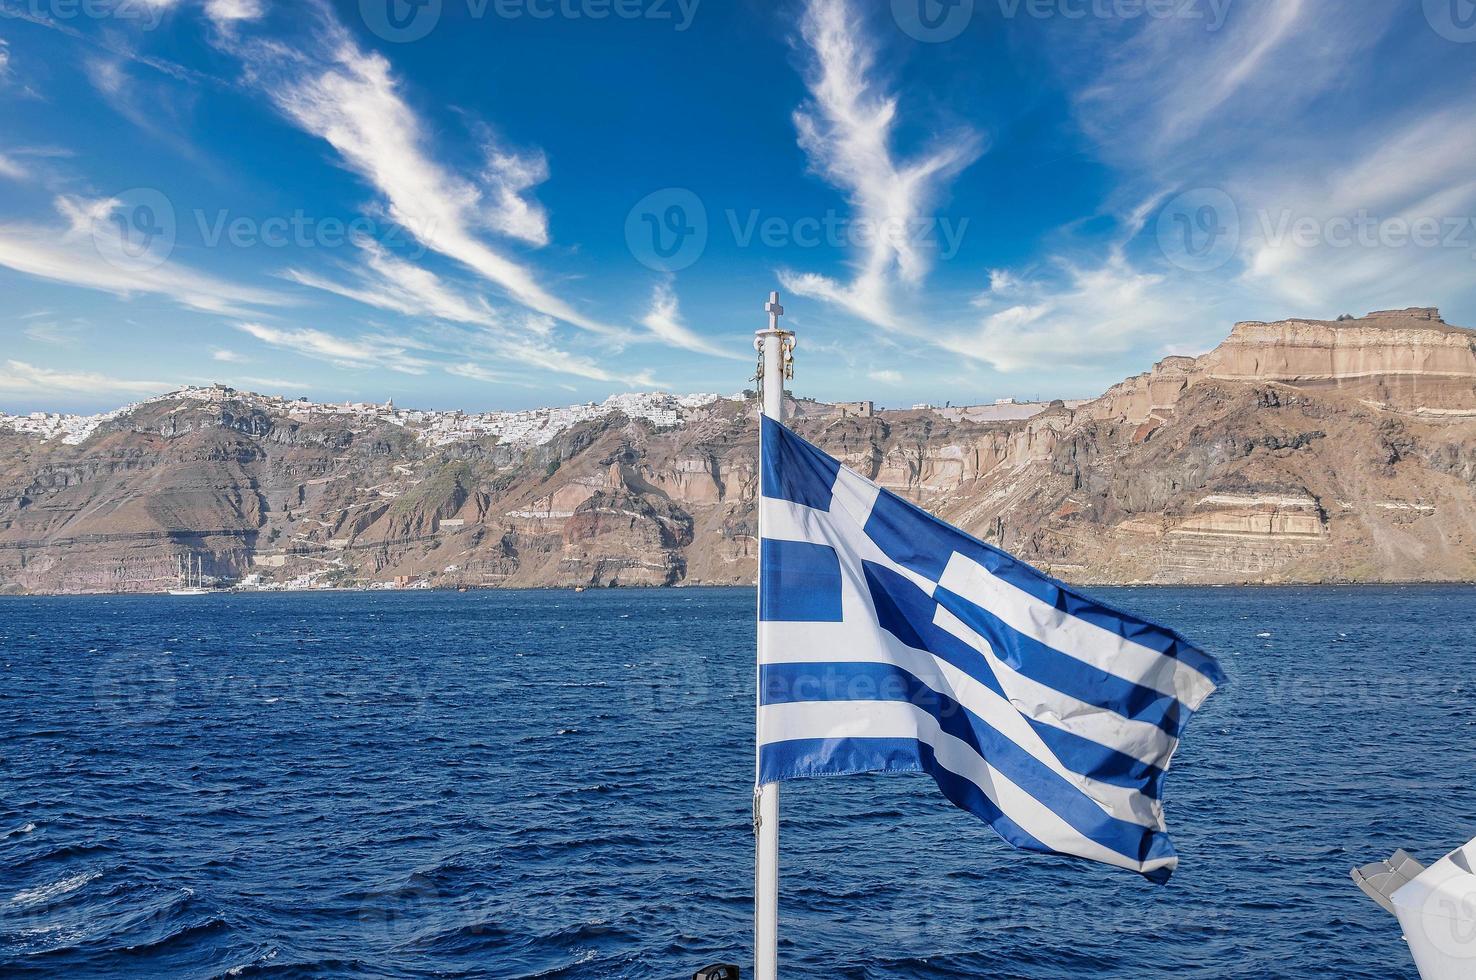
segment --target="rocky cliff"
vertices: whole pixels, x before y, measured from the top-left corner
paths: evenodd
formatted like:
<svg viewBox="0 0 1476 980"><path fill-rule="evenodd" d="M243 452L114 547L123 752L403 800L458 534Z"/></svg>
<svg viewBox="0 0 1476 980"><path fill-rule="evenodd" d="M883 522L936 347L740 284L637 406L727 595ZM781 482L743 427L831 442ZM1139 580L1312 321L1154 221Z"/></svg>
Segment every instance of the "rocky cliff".
<svg viewBox="0 0 1476 980"><path fill-rule="evenodd" d="M650 585L751 582L756 564L754 404L723 398L685 404L678 413L585 412L566 427L517 440L497 431L446 438L404 413L333 414L219 389L209 397L165 397L86 425L74 439L0 427L0 588L11 591L154 591L173 585L178 555L198 555L208 576L271 585L396 583L444 586ZM972 532L1072 581L1181 583L1476 580L1476 333L1445 324L1436 310L1414 309L1341 320L1238 324L1224 344L1200 358L1174 357L1074 408L1058 402L1026 418L991 421L972 413L919 410L871 413L804 400L793 403L794 428L864 474Z"/></svg>

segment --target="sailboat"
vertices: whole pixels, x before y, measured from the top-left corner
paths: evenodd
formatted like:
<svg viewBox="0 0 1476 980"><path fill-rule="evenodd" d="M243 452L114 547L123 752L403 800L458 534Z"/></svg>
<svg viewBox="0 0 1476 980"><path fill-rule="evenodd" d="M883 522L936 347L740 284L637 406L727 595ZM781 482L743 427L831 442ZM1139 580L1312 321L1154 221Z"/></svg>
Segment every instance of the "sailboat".
<svg viewBox="0 0 1476 980"><path fill-rule="evenodd" d="M210 590L203 587L203 559L198 561L191 555L186 558L177 556L177 573L180 583L180 587L169 590L169 594L175 596L191 596L208 594Z"/></svg>

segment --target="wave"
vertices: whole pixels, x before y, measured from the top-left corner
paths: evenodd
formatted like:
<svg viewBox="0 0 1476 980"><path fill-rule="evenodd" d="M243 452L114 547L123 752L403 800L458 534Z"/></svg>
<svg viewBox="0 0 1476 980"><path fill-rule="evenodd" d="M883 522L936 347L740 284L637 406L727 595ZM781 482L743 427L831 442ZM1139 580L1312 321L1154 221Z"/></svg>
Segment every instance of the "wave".
<svg viewBox="0 0 1476 980"><path fill-rule="evenodd" d="M24 889L14 894L8 902L13 906L25 906L51 902L55 899L84 887L103 876L103 871L85 871L68 876L48 884L28 889Z"/></svg>
<svg viewBox="0 0 1476 980"><path fill-rule="evenodd" d="M306 977L373 974L377 972L372 966L358 959L331 957L314 959L274 961L279 952L274 948L251 962L227 968L221 975L235 977L277 976Z"/></svg>
<svg viewBox="0 0 1476 980"><path fill-rule="evenodd" d="M231 927L222 917L211 917L201 921L187 924L181 923L155 939L146 942L121 947L126 952L134 955L155 954L167 952L206 937L229 931Z"/></svg>

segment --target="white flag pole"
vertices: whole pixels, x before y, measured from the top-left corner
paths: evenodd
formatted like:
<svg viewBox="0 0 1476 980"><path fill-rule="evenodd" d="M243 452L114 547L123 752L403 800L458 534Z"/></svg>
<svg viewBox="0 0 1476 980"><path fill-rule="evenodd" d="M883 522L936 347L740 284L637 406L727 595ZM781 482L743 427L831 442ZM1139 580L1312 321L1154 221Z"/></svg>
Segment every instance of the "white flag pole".
<svg viewBox="0 0 1476 980"><path fill-rule="evenodd" d="M778 783L756 784L754 814L756 845L754 891L754 977L758 980L777 980L779 801ZM777 292L771 292L765 308L770 317L767 329L756 332L755 347L760 353L761 412L779 422L784 421L784 382L792 363L790 354L795 345L794 333L779 329L779 318L784 312ZM758 633L758 663L762 664L763 635L761 624ZM763 534L761 499L759 512L760 540ZM760 595L762 591L762 571L760 562Z"/></svg>

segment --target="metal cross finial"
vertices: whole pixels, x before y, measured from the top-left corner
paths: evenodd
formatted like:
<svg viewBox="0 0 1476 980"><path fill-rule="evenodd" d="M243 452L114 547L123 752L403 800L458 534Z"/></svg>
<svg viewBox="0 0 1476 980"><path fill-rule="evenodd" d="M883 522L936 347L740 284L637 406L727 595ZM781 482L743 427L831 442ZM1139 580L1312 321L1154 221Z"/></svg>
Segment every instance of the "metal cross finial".
<svg viewBox="0 0 1476 980"><path fill-rule="evenodd" d="M769 315L768 329L755 332L754 347L759 353L759 362L755 377L759 382L765 377L765 347L772 341L778 359L774 365L777 374L785 378L793 378L793 364L792 353L796 345L795 334L779 327L779 317L784 314L784 309L779 300L779 292L772 291L764 308Z"/></svg>

